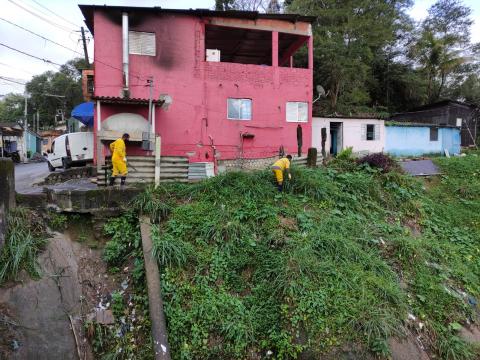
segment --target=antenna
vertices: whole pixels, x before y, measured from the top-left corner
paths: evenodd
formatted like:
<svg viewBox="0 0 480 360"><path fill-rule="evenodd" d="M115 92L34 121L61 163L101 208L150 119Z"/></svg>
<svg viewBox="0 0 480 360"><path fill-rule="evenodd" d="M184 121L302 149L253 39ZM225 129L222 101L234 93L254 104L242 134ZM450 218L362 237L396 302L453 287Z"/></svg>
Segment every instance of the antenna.
<svg viewBox="0 0 480 360"><path fill-rule="evenodd" d="M321 85L317 85L316 88L317 91L319 95L319 97L324 96L326 94L325 90Z"/></svg>
<svg viewBox="0 0 480 360"><path fill-rule="evenodd" d="M314 103L319 100L322 96L326 96L329 94L326 94L325 90L322 85L318 85L317 84L316 89L319 95L318 96L312 103Z"/></svg>

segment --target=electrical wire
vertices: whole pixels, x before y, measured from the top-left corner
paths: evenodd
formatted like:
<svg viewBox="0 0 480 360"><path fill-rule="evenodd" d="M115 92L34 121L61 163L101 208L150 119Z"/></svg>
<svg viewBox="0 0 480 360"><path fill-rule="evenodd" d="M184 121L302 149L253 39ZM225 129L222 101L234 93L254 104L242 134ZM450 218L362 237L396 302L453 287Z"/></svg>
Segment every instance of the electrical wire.
<svg viewBox="0 0 480 360"><path fill-rule="evenodd" d="M14 48L0 42L0 45L5 47L13 51L15 51L22 54L42 61L49 64L55 65L60 67L63 65L54 62L50 60L42 58L36 56L25 52Z"/></svg>
<svg viewBox="0 0 480 360"><path fill-rule="evenodd" d="M0 20L4 21L23 30L43 39L44 40L52 43L63 48L79 55L83 56L84 54L76 50L61 44L45 37L37 33L23 27L8 20L1 17L0 16ZM123 72L123 69L116 67L105 62L98 60L94 60L97 62L116 70ZM141 75L135 75L135 73L134 72L130 72L131 75L139 80L146 80L149 78L148 77Z"/></svg>
<svg viewBox="0 0 480 360"><path fill-rule="evenodd" d="M18 67L13 66L2 62L0 62L0 65L2 65L10 68L13 69L24 72L25 73L31 75L38 75L31 72L25 70Z"/></svg>
<svg viewBox="0 0 480 360"><path fill-rule="evenodd" d="M8 1L27 12L36 17L37 17L53 26L54 26L64 31L69 32L73 30L66 27L67 26L60 25L26 8L12 0L8 0Z"/></svg>
<svg viewBox="0 0 480 360"><path fill-rule="evenodd" d="M30 0L35 3L41 7L46 10L50 13L54 15L58 18L63 20L68 23L74 26L79 28L80 26L70 21L64 17L60 15L59 15L48 8L39 2L35 0Z"/></svg>
<svg viewBox="0 0 480 360"><path fill-rule="evenodd" d="M22 83L13 79L6 77L0 76L0 79L21 85L25 86L26 84L27 83Z"/></svg>

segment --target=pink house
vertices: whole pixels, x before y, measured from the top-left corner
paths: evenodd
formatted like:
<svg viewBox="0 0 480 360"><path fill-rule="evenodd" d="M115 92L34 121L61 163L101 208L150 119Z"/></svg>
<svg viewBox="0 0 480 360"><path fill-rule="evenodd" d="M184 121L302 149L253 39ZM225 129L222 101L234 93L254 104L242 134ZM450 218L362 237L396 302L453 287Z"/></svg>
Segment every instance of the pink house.
<svg viewBox="0 0 480 360"><path fill-rule="evenodd" d="M286 153L297 153L299 135L303 141L303 153L311 146L313 55L313 44L311 24L314 18L289 14L260 14L255 12L196 10L181 10L135 7L79 5L95 41L94 70L87 74L93 85L88 88L95 104L96 164L103 164L110 141L123 132L131 133L133 142L127 146L129 155L153 156L155 137L161 138L161 157L187 157L189 162L213 162L216 168L220 163L241 159L270 159L278 154L282 145Z"/></svg>

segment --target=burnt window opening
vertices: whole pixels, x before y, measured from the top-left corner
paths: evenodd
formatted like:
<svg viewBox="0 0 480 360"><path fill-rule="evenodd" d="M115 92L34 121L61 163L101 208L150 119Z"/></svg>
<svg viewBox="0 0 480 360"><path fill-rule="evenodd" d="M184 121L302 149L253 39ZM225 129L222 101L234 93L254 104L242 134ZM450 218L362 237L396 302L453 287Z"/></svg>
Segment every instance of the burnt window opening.
<svg viewBox="0 0 480 360"><path fill-rule="evenodd" d="M205 47L206 51L205 56L206 61L261 65L272 66L272 33L268 31L264 31L248 29L206 25L205 30Z"/></svg>
<svg viewBox="0 0 480 360"><path fill-rule="evenodd" d="M438 141L438 128L434 127L431 127L430 130L430 141Z"/></svg>
<svg viewBox="0 0 480 360"><path fill-rule="evenodd" d="M279 41L278 52L279 66L283 67L308 68L308 37L299 35L284 33L279 33Z"/></svg>
<svg viewBox="0 0 480 360"><path fill-rule="evenodd" d="M91 95L95 94L94 93L94 76L92 75L87 75L87 93Z"/></svg>

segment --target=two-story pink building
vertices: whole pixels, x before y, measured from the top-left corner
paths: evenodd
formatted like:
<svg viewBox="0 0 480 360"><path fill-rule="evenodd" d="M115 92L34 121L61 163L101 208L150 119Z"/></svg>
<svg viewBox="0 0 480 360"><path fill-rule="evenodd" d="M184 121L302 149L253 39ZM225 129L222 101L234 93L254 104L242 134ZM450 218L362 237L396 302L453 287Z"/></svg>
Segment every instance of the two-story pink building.
<svg viewBox="0 0 480 360"><path fill-rule="evenodd" d="M313 57L313 44L311 24L314 18L288 14L263 14L239 11L183 10L132 7L79 5L95 43L94 62L92 98L95 102L96 163L103 163L109 142L122 132L130 132L133 141L128 147L129 155L151 155L155 147L146 145L156 135L161 137L161 155L189 158L189 162L224 162L241 159L265 159L277 156L282 145L286 153L296 153L299 130L303 141L303 153L311 145Z"/></svg>

